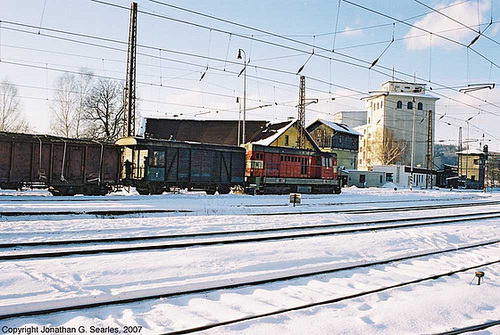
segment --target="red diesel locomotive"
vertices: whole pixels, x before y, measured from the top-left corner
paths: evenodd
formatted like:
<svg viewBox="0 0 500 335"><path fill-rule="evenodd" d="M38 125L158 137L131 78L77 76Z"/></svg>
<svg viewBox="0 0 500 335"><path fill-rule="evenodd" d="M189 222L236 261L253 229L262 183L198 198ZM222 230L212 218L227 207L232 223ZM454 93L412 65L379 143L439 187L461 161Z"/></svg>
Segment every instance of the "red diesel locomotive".
<svg viewBox="0 0 500 335"><path fill-rule="evenodd" d="M336 154L291 148L267 146L252 144L245 145L247 151L246 156L246 190L248 193L261 194L284 194L292 192L307 193L334 193L339 194L341 189L337 173L337 161Z"/></svg>

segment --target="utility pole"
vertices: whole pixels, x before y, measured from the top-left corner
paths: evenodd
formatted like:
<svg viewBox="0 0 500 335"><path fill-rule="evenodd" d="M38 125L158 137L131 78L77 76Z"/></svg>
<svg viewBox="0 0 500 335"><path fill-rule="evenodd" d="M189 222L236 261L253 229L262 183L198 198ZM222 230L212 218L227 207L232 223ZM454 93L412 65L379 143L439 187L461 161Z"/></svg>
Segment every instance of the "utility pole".
<svg viewBox="0 0 500 335"><path fill-rule="evenodd" d="M136 94L136 61L137 39L137 12L138 6L136 2L132 2L130 10L129 37L128 45L127 62L126 84L124 89L123 124L123 137L135 136Z"/></svg>
<svg viewBox="0 0 500 335"><path fill-rule="evenodd" d="M433 158L433 114L432 110L428 110L428 124L427 143L427 147L426 162L427 168L426 189L431 188L432 190L432 180Z"/></svg>
<svg viewBox="0 0 500 335"><path fill-rule="evenodd" d="M299 96L298 111L298 129L299 133L298 140L298 146L299 148L303 148L305 144L305 99L305 76L300 76Z"/></svg>
<svg viewBox="0 0 500 335"><path fill-rule="evenodd" d="M246 53L243 49L239 49L238 52L237 59L243 59L244 61L244 67L242 71L240 72L238 76L240 76L243 72L244 76L244 85L243 106L243 115L242 134L242 144L246 144L246 114L247 108L246 110L247 82L247 76L246 72L247 66L247 57ZM244 60L243 58L244 55Z"/></svg>
<svg viewBox="0 0 500 335"><path fill-rule="evenodd" d="M412 99L413 103L413 112L412 131L412 136L411 155L411 165L410 170L411 168L410 177L410 185L409 187L411 191L413 187L414 169L414 160L415 140L415 128L416 108L416 103L415 98Z"/></svg>
<svg viewBox="0 0 500 335"><path fill-rule="evenodd" d="M462 157L459 153L458 156L457 164L458 170L458 174L459 180L462 175ZM462 127L459 127L459 133L458 148L458 152L461 153L463 149L462 142Z"/></svg>

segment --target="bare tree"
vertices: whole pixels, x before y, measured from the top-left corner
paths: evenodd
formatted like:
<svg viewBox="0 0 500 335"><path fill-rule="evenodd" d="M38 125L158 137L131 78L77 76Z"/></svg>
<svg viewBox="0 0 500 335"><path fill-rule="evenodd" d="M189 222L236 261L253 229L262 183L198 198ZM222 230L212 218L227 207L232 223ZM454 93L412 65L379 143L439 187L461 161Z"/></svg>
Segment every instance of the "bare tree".
<svg viewBox="0 0 500 335"><path fill-rule="evenodd" d="M51 114L50 127L51 131L58 135L66 137L76 137L76 130L78 115L77 116L78 110L78 97L76 89L76 78L74 74L65 73L56 79L54 97L50 107Z"/></svg>
<svg viewBox="0 0 500 335"><path fill-rule="evenodd" d="M396 163L402 159L406 151L407 147L407 143L402 140L396 140L394 136L394 131L384 128L383 130L379 130L375 135L373 140L368 142L369 147L368 148L369 155L376 161L377 161L382 165L387 165Z"/></svg>
<svg viewBox="0 0 500 335"><path fill-rule="evenodd" d="M89 93L84 102L84 121L86 124L85 135L90 138L108 141L114 141L119 137L122 130L123 118L123 85L116 81L105 78L101 78L94 82L89 91Z"/></svg>
<svg viewBox="0 0 500 335"><path fill-rule="evenodd" d="M0 84L0 131L13 132L29 132L31 128L28 122L25 118L21 110L20 101L18 94L18 90L14 84L6 77L5 77Z"/></svg>
<svg viewBox="0 0 500 335"><path fill-rule="evenodd" d="M55 91L53 101L50 107L51 113L51 118L50 127L52 132L60 136L80 138L82 131L82 120L85 100L88 94L90 85L93 79L93 73L88 70L82 69L80 75L65 73L58 77L54 85Z"/></svg>
<svg viewBox="0 0 500 335"><path fill-rule="evenodd" d="M80 71L76 85L76 87L78 94L78 99L77 116L75 128L76 133L74 134L77 138L81 136L82 131L83 121L85 105L85 101L89 93L91 86L94 81L94 75L92 71L88 69L82 68Z"/></svg>

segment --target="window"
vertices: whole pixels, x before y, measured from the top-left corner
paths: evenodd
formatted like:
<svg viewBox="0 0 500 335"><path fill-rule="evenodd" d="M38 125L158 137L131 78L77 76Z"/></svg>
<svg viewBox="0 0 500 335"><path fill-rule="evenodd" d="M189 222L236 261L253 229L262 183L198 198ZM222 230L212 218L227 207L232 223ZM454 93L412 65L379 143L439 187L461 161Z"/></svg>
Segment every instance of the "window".
<svg viewBox="0 0 500 335"><path fill-rule="evenodd" d="M285 135L285 146L289 146L289 136L287 135Z"/></svg>
<svg viewBox="0 0 500 335"><path fill-rule="evenodd" d="M153 167L163 167L165 164L165 152L163 151L153 151L151 157L150 155L149 165Z"/></svg>
<svg viewBox="0 0 500 335"><path fill-rule="evenodd" d="M403 106L402 101L398 101L397 104L397 109L402 109L402 104Z"/></svg>
<svg viewBox="0 0 500 335"><path fill-rule="evenodd" d="M474 159L473 162L474 165L479 165L480 164L480 160L478 159Z"/></svg>
<svg viewBox="0 0 500 335"><path fill-rule="evenodd" d="M380 108L383 108L383 101L381 101L380 104Z"/></svg>
<svg viewBox="0 0 500 335"><path fill-rule="evenodd" d="M413 104L410 100L407 104L407 109L413 109Z"/></svg>
<svg viewBox="0 0 500 335"><path fill-rule="evenodd" d="M284 160L284 156L280 156L280 161L283 161Z"/></svg>
<svg viewBox="0 0 500 335"><path fill-rule="evenodd" d="M380 177L380 184L382 184L382 175L378 176Z"/></svg>
<svg viewBox="0 0 500 335"><path fill-rule="evenodd" d="M380 107L379 102L377 102L376 107L376 109L379 109L379 105Z"/></svg>
<svg viewBox="0 0 500 335"><path fill-rule="evenodd" d="M423 110L423 103L421 102L420 101L417 105L417 109L419 110Z"/></svg>

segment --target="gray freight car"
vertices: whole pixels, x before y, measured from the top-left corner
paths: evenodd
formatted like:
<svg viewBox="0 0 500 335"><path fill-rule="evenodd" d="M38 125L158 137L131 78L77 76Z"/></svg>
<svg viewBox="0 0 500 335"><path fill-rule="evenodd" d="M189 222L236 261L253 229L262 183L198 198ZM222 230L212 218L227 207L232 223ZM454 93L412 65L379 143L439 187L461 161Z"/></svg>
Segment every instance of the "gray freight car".
<svg viewBox="0 0 500 335"><path fill-rule="evenodd" d="M244 184L245 164L245 148L232 146L205 144L133 137L128 137L117 140L116 144L123 148L122 184L135 186L139 194L160 194L164 191L168 191L171 187L186 188L193 190L203 190L212 195L217 191L221 194L229 193L231 187Z"/></svg>
<svg viewBox="0 0 500 335"><path fill-rule="evenodd" d="M72 195L76 194L99 195L108 193L112 186L119 184L121 151L118 146L89 140L71 139L47 135L23 134L0 132L0 188L9 189L18 189L24 186L36 186L47 187L55 195Z"/></svg>

